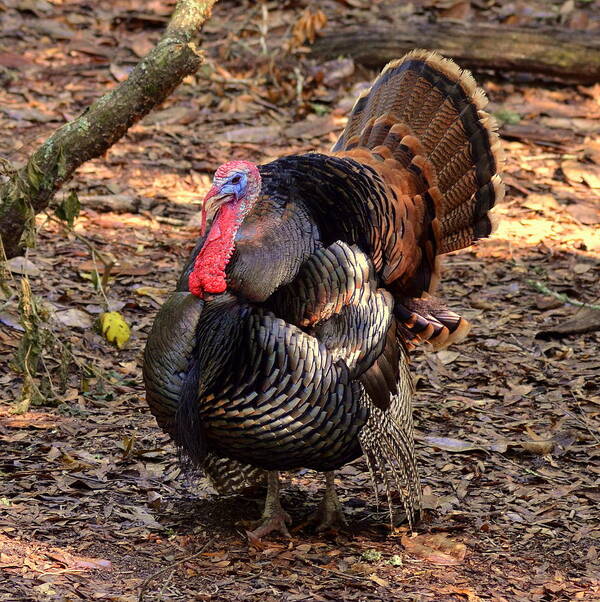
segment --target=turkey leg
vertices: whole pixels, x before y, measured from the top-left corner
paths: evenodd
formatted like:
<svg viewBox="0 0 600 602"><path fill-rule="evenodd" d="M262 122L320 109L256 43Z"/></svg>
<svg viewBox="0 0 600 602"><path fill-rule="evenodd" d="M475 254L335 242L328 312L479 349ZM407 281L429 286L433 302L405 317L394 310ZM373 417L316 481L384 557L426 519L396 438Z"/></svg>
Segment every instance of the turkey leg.
<svg viewBox="0 0 600 602"><path fill-rule="evenodd" d="M325 494L316 512L312 515L312 519L319 524L315 527L318 533L329 529L342 527L347 525L341 504L339 500L336 492L334 479L335 473L332 471L325 473L326 485Z"/></svg>
<svg viewBox="0 0 600 602"><path fill-rule="evenodd" d="M278 471L268 471L267 480L267 492L264 510L258 527L247 534L252 539L259 539L276 530L286 537L291 537L287 528L287 524L291 523L291 518L288 513L283 510L280 501L280 490L279 475Z"/></svg>

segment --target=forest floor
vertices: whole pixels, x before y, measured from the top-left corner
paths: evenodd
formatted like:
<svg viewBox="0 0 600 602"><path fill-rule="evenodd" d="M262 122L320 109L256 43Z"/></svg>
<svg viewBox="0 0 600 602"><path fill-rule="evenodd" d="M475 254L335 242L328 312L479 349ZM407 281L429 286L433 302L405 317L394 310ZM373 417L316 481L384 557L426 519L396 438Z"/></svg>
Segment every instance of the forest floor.
<svg viewBox="0 0 600 602"><path fill-rule="evenodd" d="M299 27L290 54L282 52L300 18L309 30L320 22L303 16L303 2L261 4L222 1L204 31L207 65L103 157L84 165L66 189L78 192L83 208L71 231L44 215L38 219L39 244L21 263L11 262L13 294L24 275L51 317L40 327L48 334L39 384L45 400L19 414L22 380L10 367L21 337L16 294L4 299L0 314L0 600L467 600L600 600L600 334L551 333L569 320L586 321L587 311L551 295L558 292L577 302L598 304L600 271L600 86L570 87L476 74L491 100L489 110L500 119L506 154L507 200L498 208L499 226L491 240L448 257L439 296L474 325L466 342L436 354L417 349L411 362L416 381L415 413L425 512L416 532L434 537L433 551L416 544L402 523L390 530L385 508L378 509L361 460L339 471L339 491L350 525L337 533L315 534L306 521L324 486L320 475L307 471L288 476L282 500L294 519L291 541L272 537L250 546L238 519L259 518L261 500L216 496L203 479L182 473L173 447L156 425L145 404L141 375L142 349L154 315L176 282L178 271L198 234L198 206L216 166L230 157L263 162L287 153L327 149L339 134L358 87L376 75L345 59L318 65L303 53ZM46 135L122 79L159 36L170 9L170 2L98 1L0 1L0 155L18 165ZM132 337L123 350L113 348L91 327L103 304L90 279L95 268L89 245L117 260L106 290L111 309L120 311L132 327ZM333 28L338 22L384 19L389 3L329 0L319 4ZM451 3L417 2L405 7L402 18L440 17ZM511 19L483 2L465 4L479 7L474 16L459 8L453 18ZM566 17L590 27L589 3L567 3ZM548 20L542 3L527 3L530 12L514 11L520 19Z"/></svg>

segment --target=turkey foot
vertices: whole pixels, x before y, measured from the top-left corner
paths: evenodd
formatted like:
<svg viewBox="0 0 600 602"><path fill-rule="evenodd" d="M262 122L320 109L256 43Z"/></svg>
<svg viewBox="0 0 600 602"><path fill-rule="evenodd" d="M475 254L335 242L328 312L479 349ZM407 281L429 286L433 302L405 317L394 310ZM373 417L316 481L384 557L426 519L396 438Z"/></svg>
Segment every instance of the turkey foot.
<svg viewBox="0 0 600 602"><path fill-rule="evenodd" d="M287 528L287 524L291 523L291 518L288 513L284 511L281 505L279 497L279 490L280 488L278 471L269 471L267 479L268 485L264 511L257 527L252 531L247 532L249 540L260 539L270 533L276 531L280 533L285 537L290 538L291 536Z"/></svg>
<svg viewBox="0 0 600 602"><path fill-rule="evenodd" d="M325 494L317 510L311 516L311 520L317 523L316 531L321 532L346 526L347 522L340 502L335 489L334 476L334 472L325 472L326 482L326 487Z"/></svg>

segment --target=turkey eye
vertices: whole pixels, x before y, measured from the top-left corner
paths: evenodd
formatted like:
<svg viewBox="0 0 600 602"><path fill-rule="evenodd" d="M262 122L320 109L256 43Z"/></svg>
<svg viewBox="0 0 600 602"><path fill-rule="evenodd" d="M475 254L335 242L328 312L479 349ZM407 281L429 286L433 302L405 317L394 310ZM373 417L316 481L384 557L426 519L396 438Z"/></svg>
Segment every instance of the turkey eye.
<svg viewBox="0 0 600 602"><path fill-rule="evenodd" d="M231 183L236 184L240 182L241 180L241 176L237 175L238 176L233 177L231 181Z"/></svg>

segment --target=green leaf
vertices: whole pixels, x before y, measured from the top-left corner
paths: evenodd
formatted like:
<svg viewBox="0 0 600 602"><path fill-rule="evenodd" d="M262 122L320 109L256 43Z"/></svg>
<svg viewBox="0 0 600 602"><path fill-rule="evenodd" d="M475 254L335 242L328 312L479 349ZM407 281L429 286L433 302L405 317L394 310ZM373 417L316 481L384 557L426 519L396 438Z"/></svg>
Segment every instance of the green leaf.
<svg viewBox="0 0 600 602"><path fill-rule="evenodd" d="M98 291L101 289L101 279L97 269L94 269L91 273L91 280L95 290Z"/></svg>
<svg viewBox="0 0 600 602"><path fill-rule="evenodd" d="M367 561L372 562L376 562L380 561L382 557L382 553L379 551L372 549L371 549L364 551L362 554L362 558Z"/></svg>
<svg viewBox="0 0 600 602"><path fill-rule="evenodd" d="M330 113L331 109L327 106L323 104L317 103L309 103L314 112L319 116L323 116L329 113Z"/></svg>
<svg viewBox="0 0 600 602"><path fill-rule="evenodd" d="M506 108L502 108L492 114L501 124L514 125L518 124L521 120L521 116L517 113Z"/></svg>
<svg viewBox="0 0 600 602"><path fill-rule="evenodd" d="M63 200L60 205L56 208L55 213L58 218L67 222L69 226L73 227L74 219L79 215L80 209L80 203L76 193L73 189Z"/></svg>

